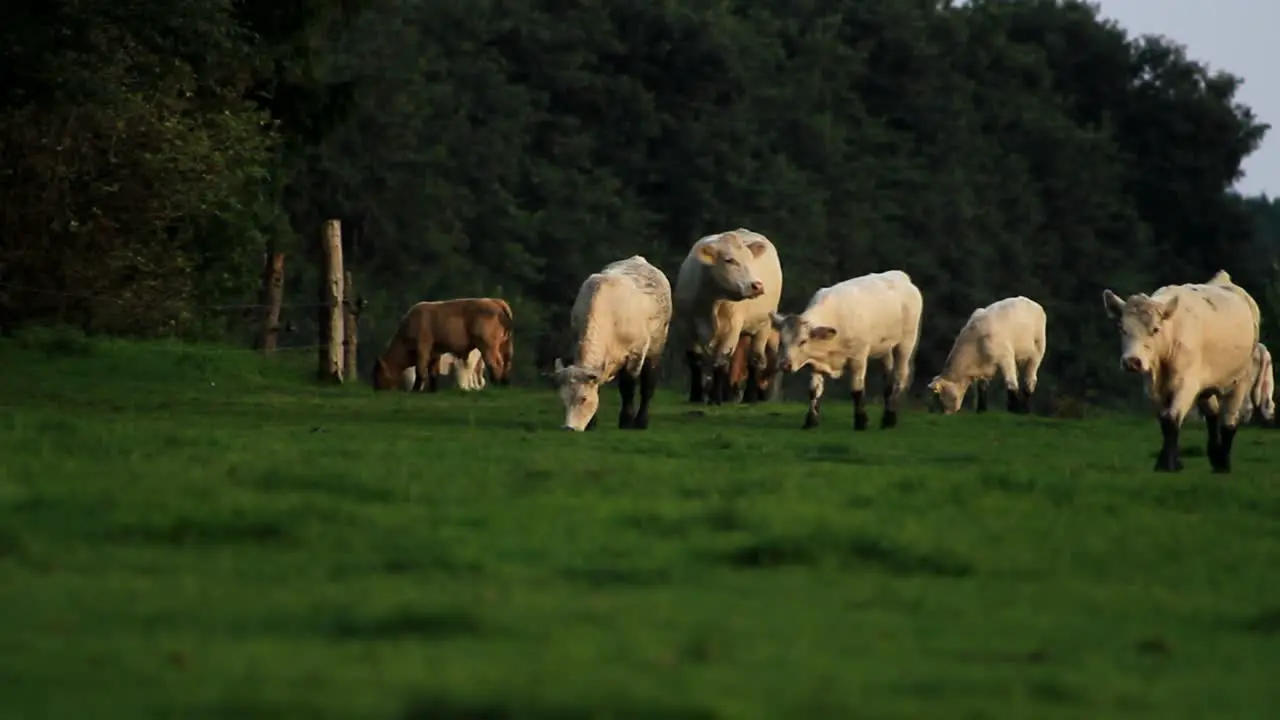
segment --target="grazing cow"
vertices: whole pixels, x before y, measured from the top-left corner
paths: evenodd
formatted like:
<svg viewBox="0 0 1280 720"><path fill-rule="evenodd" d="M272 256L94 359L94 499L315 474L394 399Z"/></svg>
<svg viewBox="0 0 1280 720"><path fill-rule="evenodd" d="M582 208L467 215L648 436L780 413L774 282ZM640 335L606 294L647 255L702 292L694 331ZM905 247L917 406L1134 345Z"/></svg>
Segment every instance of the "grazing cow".
<svg viewBox="0 0 1280 720"><path fill-rule="evenodd" d="M1036 388L1038 371L1046 351L1046 334L1047 316L1042 306L1029 298L1018 296L1000 300L974 311L956 338L941 373L932 379L928 388L939 397L944 414L958 413L971 382L978 381L978 413L986 410L985 385L999 371L1007 387L1008 411L1016 413L1028 413L1030 399ZM1022 384L1019 388L1018 369L1022 370Z"/></svg>
<svg viewBox="0 0 1280 720"><path fill-rule="evenodd" d="M468 354L466 363L459 362L456 357L448 352L440 356L437 373L442 376L452 373L458 388L464 391L477 391L482 389L486 386L485 366L479 349L474 349ZM416 381L417 375L415 366L408 366L402 374L402 388L406 391L410 391L417 385Z"/></svg>
<svg viewBox="0 0 1280 720"><path fill-rule="evenodd" d="M415 369L415 390L421 390L425 386L429 392L437 392L440 357L447 353L457 357L468 357L472 350L479 350L483 361L497 382L507 385L512 360L514 319L509 305L503 300L491 298L465 298L452 300L416 303L404 315L395 334L373 367L373 387L378 390L391 389L410 365Z"/></svg>
<svg viewBox="0 0 1280 720"><path fill-rule="evenodd" d="M794 372L807 365L811 368L810 405L803 427L808 429L818 425L825 378L839 379L846 367L850 370L855 430L865 430L869 422L864 403L865 382L868 360L881 359L886 373L885 407L881 422L881 428L891 428L897 425L897 402L908 387L919 337L923 305L921 292L904 271L893 270L853 278L816 291L800 315L771 314L772 325L780 331L779 368L781 372Z"/></svg>
<svg viewBox="0 0 1280 720"><path fill-rule="evenodd" d="M1183 469L1179 451L1179 434L1182 423L1194 404L1205 419L1208 432L1207 454L1214 472L1230 473L1230 455L1242 407L1253 386L1253 352L1259 340L1260 313L1257 304L1245 290L1234 284L1226 271L1219 270L1207 283L1163 286L1149 296L1142 292L1123 299L1107 288L1102 294L1107 316L1117 323L1121 341L1121 367L1127 372L1143 375L1148 395L1158 407L1163 442L1154 470L1171 472Z"/></svg>
<svg viewBox="0 0 1280 720"><path fill-rule="evenodd" d="M1251 391L1241 411L1240 420L1257 422L1271 426L1275 421L1274 374L1271 355L1265 345L1260 342L1254 347Z"/></svg>
<svg viewBox="0 0 1280 720"><path fill-rule="evenodd" d="M746 334L741 335L733 354L728 374L729 385L735 402L753 402L769 400L774 394L778 386L776 382L778 361L777 354L779 335L777 330L770 328L765 350L766 364L764 371L758 371L750 364L750 352L754 339Z"/></svg>
<svg viewBox="0 0 1280 720"><path fill-rule="evenodd" d="M781 295L783 276L777 252L771 241L763 235L744 228L706 236L695 242L680 267L674 292L675 312L686 342L686 358L690 372L690 401L720 404L729 397L729 370L735 349L743 333L751 337L750 364L758 374L765 374L767 365L766 346L770 335L769 315L777 309Z"/></svg>
<svg viewBox="0 0 1280 720"><path fill-rule="evenodd" d="M572 309L571 325L575 338L571 364L565 367L557 357L553 374L565 411L563 429L577 431L594 429L599 402L599 387L617 377L622 403L618 426L623 429L644 429L648 427L650 402L656 388L657 370L667 340L672 314L671 284L664 274L639 254L611 263L587 278L581 286ZM634 403L637 381L640 389L640 406L636 408Z"/></svg>

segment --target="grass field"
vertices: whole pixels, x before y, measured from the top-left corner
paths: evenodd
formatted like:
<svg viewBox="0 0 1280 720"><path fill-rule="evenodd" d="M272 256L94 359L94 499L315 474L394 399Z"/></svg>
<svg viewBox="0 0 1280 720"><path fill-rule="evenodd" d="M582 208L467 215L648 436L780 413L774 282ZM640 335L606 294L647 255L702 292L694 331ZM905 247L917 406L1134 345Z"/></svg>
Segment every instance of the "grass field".
<svg viewBox="0 0 1280 720"><path fill-rule="evenodd" d="M674 394L659 395L649 432L618 431L616 390L608 389L596 433L562 433L558 400L549 389L490 388L480 393L374 394L365 386L323 389L310 382L311 359L267 363L245 352L46 338L0 345L0 718L128 718L1001 718L1272 718L1280 701L1280 432L1246 427L1237 439L1234 475L1210 475L1199 423L1185 435L1187 471L1174 476L1151 473L1160 433L1151 418L1050 419L993 413L945 417L912 410L897 430L853 434L846 392L832 390L822 428L803 433L800 403L696 410Z"/></svg>

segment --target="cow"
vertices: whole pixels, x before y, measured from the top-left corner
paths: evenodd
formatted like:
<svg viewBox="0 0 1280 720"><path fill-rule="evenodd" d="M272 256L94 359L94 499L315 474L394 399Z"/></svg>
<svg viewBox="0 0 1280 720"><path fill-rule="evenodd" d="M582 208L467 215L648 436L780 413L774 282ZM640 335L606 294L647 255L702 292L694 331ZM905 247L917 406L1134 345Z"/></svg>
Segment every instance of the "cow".
<svg viewBox="0 0 1280 720"><path fill-rule="evenodd" d="M892 270L857 277L817 290L799 315L771 313L771 324L780 333L779 370L784 373L795 372L806 366L811 367L809 406L803 428L808 429L818 426L825 378L838 379L847 367L851 374L851 387L854 406L854 430L859 431L867 429L868 418L864 403L866 371L869 360L880 359L886 372L885 404L880 427L886 429L897 426L897 403L909 385L920 333L923 305L921 292L904 271Z"/></svg>
<svg viewBox="0 0 1280 720"><path fill-rule="evenodd" d="M396 332L374 365L372 383L375 390L391 389L409 366L415 369L415 390L438 391L439 359L446 353L459 357L468 357L472 350L479 350L495 381L507 386L512 361L514 320L510 307L504 300L493 298L462 298L450 300L415 303L402 317Z"/></svg>
<svg viewBox="0 0 1280 720"><path fill-rule="evenodd" d="M1036 388L1038 370L1045 356L1047 318L1044 308L1038 303L1022 295L999 300L973 312L957 336L941 372L930 381L928 388L938 397L944 414L959 412L970 384L977 381L978 401L977 412L986 412L986 383L999 371L1006 385L1008 411L1015 413L1028 413L1030 400ZM1021 388L1018 375L1020 369L1022 373Z"/></svg>
<svg viewBox="0 0 1280 720"><path fill-rule="evenodd" d="M675 315L682 328L690 377L690 402L722 403L730 393L728 375L734 351L743 333L751 337L750 364L760 375L766 372L770 313L776 311L781 297L783 276L777 251L768 237L744 228L703 236L694 243L679 269L674 293Z"/></svg>
<svg viewBox="0 0 1280 720"><path fill-rule="evenodd" d="M765 350L766 366L762 372L754 368L750 362L750 351L755 339L748 335L741 335L733 354L728 374L728 381L735 402L753 402L769 400L776 392L778 385L775 381L777 376L777 351L779 339L778 330L770 328Z"/></svg>
<svg viewBox="0 0 1280 720"><path fill-rule="evenodd" d="M1275 424L1274 374L1271 355L1268 348L1260 342L1254 347L1251 390L1241 411L1240 422L1249 421L1269 426Z"/></svg>
<svg viewBox="0 0 1280 720"><path fill-rule="evenodd" d="M1241 409L1252 388L1254 350L1259 341L1260 313L1255 300L1242 288L1234 284L1226 270L1219 270L1208 282L1163 286L1150 295L1139 293L1123 299L1108 288L1101 295L1108 317L1117 324L1121 342L1120 366L1126 372L1143 375L1147 393L1158 409L1163 441L1154 469L1158 472L1175 472L1184 469L1179 450L1179 433L1184 420L1194 404L1205 419L1208 433L1207 455L1214 473L1230 473L1230 457Z"/></svg>
<svg viewBox="0 0 1280 720"><path fill-rule="evenodd" d="M486 386L485 366L479 349L474 349L468 354L466 363L459 362L455 356L449 353L441 354L438 365L438 374L443 376L452 373L458 388L464 391L477 391L482 389ZM416 381L417 375L415 366L408 366L402 374L402 388L406 391L410 391L417 385Z"/></svg>
<svg viewBox="0 0 1280 720"><path fill-rule="evenodd" d="M566 366L556 357L552 376L565 409L563 429L577 431L594 430L599 402L599 387L617 377L622 403L618 424L619 428L641 430L649 427L649 408L656 387L658 367L667 341L673 308L671 286L665 274L639 254L606 265L600 272L590 275L581 285L572 309L571 320L574 342L571 365ZM640 390L640 408L634 407L637 382Z"/></svg>

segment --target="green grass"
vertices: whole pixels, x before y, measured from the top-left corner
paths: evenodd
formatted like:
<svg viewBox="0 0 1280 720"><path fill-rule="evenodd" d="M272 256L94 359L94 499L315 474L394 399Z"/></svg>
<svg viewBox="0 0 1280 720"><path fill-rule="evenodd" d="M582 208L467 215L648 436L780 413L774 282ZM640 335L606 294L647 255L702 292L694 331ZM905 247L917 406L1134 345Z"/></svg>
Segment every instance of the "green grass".
<svg viewBox="0 0 1280 720"><path fill-rule="evenodd" d="M606 391L600 429L587 435L561 432L559 400L549 389L489 389L477 394L374 394L365 387L321 388L308 381L312 358L263 362L250 353L41 336L0 346L0 717L6 718L732 718L1271 718L1280 695L1280 433L1246 427L1237 439L1234 475L1210 475L1199 423L1185 434L1187 471L1172 477L1151 472L1159 431L1149 417L1058 420L993 413L944 417L913 409L894 431L853 434L846 392L833 389L822 428L803 433L800 403L696 410L674 394L659 395L649 432L616 430L617 391Z"/></svg>

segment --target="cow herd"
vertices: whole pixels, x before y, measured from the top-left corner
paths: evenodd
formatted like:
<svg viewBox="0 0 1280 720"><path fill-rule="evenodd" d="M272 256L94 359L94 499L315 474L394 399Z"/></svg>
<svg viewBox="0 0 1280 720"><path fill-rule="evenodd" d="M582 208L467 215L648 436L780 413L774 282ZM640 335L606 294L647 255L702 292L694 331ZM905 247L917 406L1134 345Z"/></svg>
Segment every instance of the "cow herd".
<svg viewBox="0 0 1280 720"><path fill-rule="evenodd" d="M550 373L564 407L563 429L582 431L596 427L600 385L616 380L621 397L620 429L647 429L661 361L670 336L678 340L691 373L690 401L720 403L738 397L765 397L775 390L779 374L809 369L809 403L803 428L817 426L826 382L850 374L855 430L867 429L866 376L869 364L878 361L886 376L880 427L896 426L900 400L910 386L925 298L907 273L897 270L862 275L816 290L801 313L779 313L783 275L777 247L762 234L740 228L697 239L681 265L673 288L665 273L638 254L610 263L583 281L570 312L572 348ZM1231 448L1240 421L1256 412L1269 422L1274 420L1274 384L1270 353L1259 341L1260 311L1250 295L1221 270L1207 282L1172 285L1123 298L1108 289L1103 292L1104 313L1118 328L1121 369L1142 376L1159 416L1163 439L1155 470L1182 470L1178 441L1181 425L1194 407L1204 417L1208 431L1207 455L1214 472L1229 472ZM452 371L463 390L483 389L486 366L495 381L506 385L512 365L514 318L509 304L493 297L415 303L374 365L373 387L436 391L439 376ZM970 386L977 384L979 412L986 410L986 385L998 372L1005 382L1010 412L1027 413L1046 351L1047 313L1036 301L1017 295L974 310L956 337L942 370L927 384L945 414L957 413Z"/></svg>

